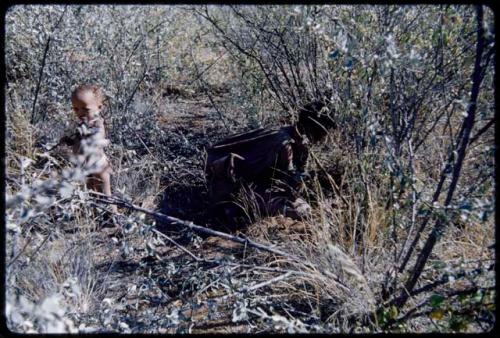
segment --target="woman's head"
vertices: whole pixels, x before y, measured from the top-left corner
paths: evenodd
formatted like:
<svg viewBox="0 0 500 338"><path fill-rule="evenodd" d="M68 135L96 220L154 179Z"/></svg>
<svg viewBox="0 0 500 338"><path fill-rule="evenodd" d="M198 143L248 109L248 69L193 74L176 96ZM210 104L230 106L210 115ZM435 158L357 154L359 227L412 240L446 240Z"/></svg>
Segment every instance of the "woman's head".
<svg viewBox="0 0 500 338"><path fill-rule="evenodd" d="M336 124L332 118L332 111L325 100L315 100L303 106L299 111L299 117L297 127L301 133L306 135L312 142L318 142L322 140L326 137L328 130L336 128Z"/></svg>

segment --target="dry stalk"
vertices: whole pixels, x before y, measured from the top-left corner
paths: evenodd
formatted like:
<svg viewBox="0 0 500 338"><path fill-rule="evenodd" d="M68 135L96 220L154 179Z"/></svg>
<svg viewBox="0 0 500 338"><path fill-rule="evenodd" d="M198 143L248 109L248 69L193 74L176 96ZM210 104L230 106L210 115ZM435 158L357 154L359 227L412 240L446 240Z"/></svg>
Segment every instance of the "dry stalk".
<svg viewBox="0 0 500 338"><path fill-rule="evenodd" d="M316 155L312 152L310 153L311 157L315 160L315 162L318 166L325 174L328 179L329 182L337 195L338 196L342 199L343 203L347 206L349 205L348 201L345 199L340 190L340 189L331 176L320 162Z"/></svg>

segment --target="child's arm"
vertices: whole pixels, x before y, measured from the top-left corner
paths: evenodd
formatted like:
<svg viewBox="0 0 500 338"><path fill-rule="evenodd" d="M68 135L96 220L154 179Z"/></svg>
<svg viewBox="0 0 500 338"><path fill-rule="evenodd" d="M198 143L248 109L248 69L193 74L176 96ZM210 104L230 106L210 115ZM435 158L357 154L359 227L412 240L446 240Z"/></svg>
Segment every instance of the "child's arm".
<svg viewBox="0 0 500 338"><path fill-rule="evenodd" d="M104 120L100 117L93 122L93 130L94 128L96 134L98 134L98 140L100 141L100 145L103 147L107 147L111 142L110 140L106 138L106 133L104 124Z"/></svg>
<svg viewBox="0 0 500 338"><path fill-rule="evenodd" d="M74 146L79 140L79 137L78 133L73 133L75 134L67 135L63 136L55 145L52 145L48 144L43 147L49 152L62 145Z"/></svg>
<svg viewBox="0 0 500 338"><path fill-rule="evenodd" d="M81 138L79 133L76 129L76 124L72 121L71 121L68 129L64 132L63 137L61 137L56 145L52 146L49 150L52 150L61 145L73 146L78 142L79 142Z"/></svg>

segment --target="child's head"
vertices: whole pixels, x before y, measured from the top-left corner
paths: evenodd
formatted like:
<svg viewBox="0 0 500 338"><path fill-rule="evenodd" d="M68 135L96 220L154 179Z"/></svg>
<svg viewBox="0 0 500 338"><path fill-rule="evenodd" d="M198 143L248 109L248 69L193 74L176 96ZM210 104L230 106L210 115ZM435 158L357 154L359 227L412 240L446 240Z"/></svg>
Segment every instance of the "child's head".
<svg viewBox="0 0 500 338"><path fill-rule="evenodd" d="M99 87L92 85L83 85L77 87L73 92L71 97L73 109L80 121L85 121L92 120L101 111L104 99L104 96L102 92Z"/></svg>

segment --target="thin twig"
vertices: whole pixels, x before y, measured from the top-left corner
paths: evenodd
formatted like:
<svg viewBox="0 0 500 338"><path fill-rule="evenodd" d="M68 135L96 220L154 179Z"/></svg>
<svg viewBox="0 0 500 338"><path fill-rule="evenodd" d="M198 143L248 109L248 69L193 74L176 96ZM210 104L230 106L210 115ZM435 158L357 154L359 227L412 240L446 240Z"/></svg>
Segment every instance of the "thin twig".
<svg viewBox="0 0 500 338"><path fill-rule="evenodd" d="M484 133L494 124L496 119L494 118L491 120L477 132L476 133L475 135L471 137L469 141L469 145L476 141L480 136Z"/></svg>
<svg viewBox="0 0 500 338"><path fill-rule="evenodd" d="M226 130L231 133L231 129L228 126L226 122L226 115L228 114L223 114L215 103L211 94L207 87L206 83L202 77L202 73L199 71L196 60L195 60L191 49L190 52L190 56L193 62L197 76L197 80L199 81L202 86L202 88L205 93L210 101L212 105L215 109Z"/></svg>
<svg viewBox="0 0 500 338"><path fill-rule="evenodd" d="M415 306L409 310L403 315L396 319L391 320L386 324L386 328L387 328L395 324L403 322L409 319L428 315L434 310L433 308L425 311L416 312L420 309L431 302L431 298L427 298L419 303ZM442 295L446 299L456 296L473 294L479 290L484 290L486 291L495 290L495 287L486 287L482 288L476 286L471 288L463 290L453 290ZM468 309L465 310L468 311Z"/></svg>
<svg viewBox="0 0 500 338"><path fill-rule="evenodd" d="M50 45L51 40L51 36L59 26L61 22L63 17L66 12L68 5L65 5L63 12L59 18L59 19L47 38L46 45L45 43L44 51L40 68L38 78L37 85L35 89L34 99L33 101L31 119L31 125L38 121L35 121L36 105L43 77L43 74Z"/></svg>
<svg viewBox="0 0 500 338"><path fill-rule="evenodd" d="M33 258L44 245L51 236L53 231L52 228L50 231L43 240L42 242L34 251L29 257L29 261L31 261Z"/></svg>
<svg viewBox="0 0 500 338"><path fill-rule="evenodd" d="M32 239L31 235L26 242L21 250L16 254L14 249L12 253L15 254L15 255L7 265L7 269L10 268L13 263L18 260L18 259L25 251L29 243L30 244Z"/></svg>
<svg viewBox="0 0 500 338"><path fill-rule="evenodd" d="M171 238L168 236L155 229L152 229L153 232L158 235L166 239L180 249L199 262L201 261L205 261L205 260L197 256L183 246L179 244Z"/></svg>
<svg viewBox="0 0 500 338"><path fill-rule="evenodd" d="M276 277L264 282L259 283L249 287L246 286L237 291L239 292L246 292L253 291L262 287L275 283L287 278L293 274L293 273L294 272L290 271L286 273Z"/></svg>
<svg viewBox="0 0 500 338"><path fill-rule="evenodd" d="M431 291L435 289L439 286L446 284L450 282L450 278L448 275L444 275L443 277L436 281L427 284L417 289L415 289L408 293L411 297L419 294L425 292ZM480 274L484 270L490 271L494 269L494 264L492 264L485 269L477 268L470 271L466 271L455 274L451 276L456 280L472 276L476 276ZM392 299L388 304L398 304L401 300L401 295L399 297Z"/></svg>

